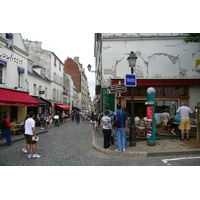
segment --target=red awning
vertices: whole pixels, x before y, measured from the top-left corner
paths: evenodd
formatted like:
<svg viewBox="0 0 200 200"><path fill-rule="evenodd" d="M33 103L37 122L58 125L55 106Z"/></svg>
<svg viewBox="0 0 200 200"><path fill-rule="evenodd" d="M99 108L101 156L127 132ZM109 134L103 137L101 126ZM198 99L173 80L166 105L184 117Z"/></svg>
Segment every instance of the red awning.
<svg viewBox="0 0 200 200"><path fill-rule="evenodd" d="M66 106L62 104L54 104L57 106L63 109L64 110L69 110L71 108L68 106Z"/></svg>
<svg viewBox="0 0 200 200"><path fill-rule="evenodd" d="M152 86L150 87L159 86L187 86L196 85L200 85L200 80L198 79L137 79L137 86ZM111 85L118 85L120 80L122 85L124 83L124 79L111 79Z"/></svg>
<svg viewBox="0 0 200 200"><path fill-rule="evenodd" d="M0 106L23 106L38 107L38 102L32 97L27 93L25 92L16 91L7 89L2 89L1 87L0 92Z"/></svg>

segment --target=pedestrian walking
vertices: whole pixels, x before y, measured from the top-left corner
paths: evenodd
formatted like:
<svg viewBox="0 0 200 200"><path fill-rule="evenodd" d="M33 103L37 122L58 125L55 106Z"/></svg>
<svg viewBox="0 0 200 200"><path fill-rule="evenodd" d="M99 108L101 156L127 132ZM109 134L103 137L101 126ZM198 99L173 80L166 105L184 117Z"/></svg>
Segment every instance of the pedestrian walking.
<svg viewBox="0 0 200 200"><path fill-rule="evenodd" d="M109 111L109 116L111 119L111 124L114 119L113 111L110 110L108 104L106 107L105 105L105 110ZM114 131L112 131L110 139L110 143L113 144L114 144Z"/></svg>
<svg viewBox="0 0 200 200"><path fill-rule="evenodd" d="M126 131L128 130L127 126L128 124L128 120L127 116L125 112L121 110L121 104L117 104L117 111L114 112L114 121L112 122L112 126L114 127L117 143L117 147L116 151L120 152L125 151L126 147ZM115 126L115 121L117 121L119 122L117 126Z"/></svg>
<svg viewBox="0 0 200 200"><path fill-rule="evenodd" d="M183 102L181 107L178 108L177 113L179 113L181 116L181 121L179 125L179 129L181 130L181 140L184 141L184 131L186 131L186 140L189 140L189 130L191 129L190 122L190 117L189 115L193 113L191 109L187 106L185 102Z"/></svg>
<svg viewBox="0 0 200 200"><path fill-rule="evenodd" d="M64 125L66 115L64 110L62 113L62 122Z"/></svg>
<svg viewBox="0 0 200 200"><path fill-rule="evenodd" d="M21 133L23 133L25 138L26 138L25 131L25 122L28 118L29 117L28 114L25 118L24 123L22 126L23 127L22 130L23 132ZM28 145L27 142L23 148L22 147L22 152L27 153L28 153Z"/></svg>
<svg viewBox="0 0 200 200"><path fill-rule="evenodd" d="M29 114L29 118L25 121L25 129L26 141L28 149L28 158L34 157L32 158L37 158L41 157L41 156L37 154L36 149L36 143L38 142L34 141L33 142L33 138L37 139L37 137L35 127L35 122L33 118L34 118L35 114L32 110ZM30 152L30 151L32 147L33 154L33 156Z"/></svg>
<svg viewBox="0 0 200 200"><path fill-rule="evenodd" d="M90 118L91 127L94 131L94 127L95 119L94 112L92 112Z"/></svg>
<svg viewBox="0 0 200 200"><path fill-rule="evenodd" d="M80 112L78 111L77 110L76 117L77 125L80 121Z"/></svg>
<svg viewBox="0 0 200 200"><path fill-rule="evenodd" d="M44 129L45 119L45 117L43 113L40 115L40 121L41 129Z"/></svg>
<svg viewBox="0 0 200 200"><path fill-rule="evenodd" d="M2 120L1 121L1 126L0 130L1 128L0 138L1 140L4 136L6 139L6 145L9 146L11 145L11 139L12 141L10 126L11 128L11 125L10 120L7 119L7 115L4 115Z"/></svg>
<svg viewBox="0 0 200 200"><path fill-rule="evenodd" d="M111 118L109 117L109 113L111 113L107 110L104 112L105 116L103 116L101 120L101 124L103 132L104 138L104 149L108 150L111 149L110 142L111 133L112 129Z"/></svg>
<svg viewBox="0 0 200 200"><path fill-rule="evenodd" d="M45 124L47 129L49 129L50 125L50 117L48 113L45 117Z"/></svg>

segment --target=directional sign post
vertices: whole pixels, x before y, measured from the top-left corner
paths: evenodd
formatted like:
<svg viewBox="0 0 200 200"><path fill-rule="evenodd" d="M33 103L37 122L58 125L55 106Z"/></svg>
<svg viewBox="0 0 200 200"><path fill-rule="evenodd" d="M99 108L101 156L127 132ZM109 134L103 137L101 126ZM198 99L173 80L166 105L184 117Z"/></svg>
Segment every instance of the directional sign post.
<svg viewBox="0 0 200 200"><path fill-rule="evenodd" d="M124 80L125 86L130 87L136 87L137 85L136 79L136 75L132 74L126 74Z"/></svg>
<svg viewBox="0 0 200 200"><path fill-rule="evenodd" d="M107 94L118 93L122 93L126 92L126 88L124 84L119 84L121 85L114 85L108 86L107 90Z"/></svg>

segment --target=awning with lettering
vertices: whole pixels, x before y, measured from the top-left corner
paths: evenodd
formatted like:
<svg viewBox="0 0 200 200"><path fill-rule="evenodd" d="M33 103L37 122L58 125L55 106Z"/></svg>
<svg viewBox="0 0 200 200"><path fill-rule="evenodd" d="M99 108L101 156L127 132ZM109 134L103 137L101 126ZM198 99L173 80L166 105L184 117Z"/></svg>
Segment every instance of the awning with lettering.
<svg viewBox="0 0 200 200"><path fill-rule="evenodd" d="M31 96L38 102L40 108L41 107L51 107L51 103L50 102L46 100L41 97L35 96Z"/></svg>
<svg viewBox="0 0 200 200"><path fill-rule="evenodd" d="M55 106L57 106L63 109L64 110L69 110L71 108L68 106L66 106L62 104L55 104Z"/></svg>
<svg viewBox="0 0 200 200"><path fill-rule="evenodd" d="M7 65L7 63L1 60L0 61L0 65L8 66Z"/></svg>
<svg viewBox="0 0 200 200"><path fill-rule="evenodd" d="M151 87L158 86L187 86L196 85L200 85L200 80L198 79L137 79L137 86L147 86ZM124 79L111 79L111 85L115 85L119 84L119 80L120 81L122 85L124 83Z"/></svg>
<svg viewBox="0 0 200 200"><path fill-rule="evenodd" d="M26 92L23 92L12 90L0 88L0 106L25 106L34 107L38 107L38 102Z"/></svg>

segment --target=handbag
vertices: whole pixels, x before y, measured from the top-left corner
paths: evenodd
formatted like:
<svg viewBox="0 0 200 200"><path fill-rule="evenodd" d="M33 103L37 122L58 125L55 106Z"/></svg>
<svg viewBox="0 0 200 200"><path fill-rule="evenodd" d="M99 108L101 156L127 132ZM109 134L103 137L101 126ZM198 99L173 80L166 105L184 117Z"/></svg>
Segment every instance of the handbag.
<svg viewBox="0 0 200 200"><path fill-rule="evenodd" d="M179 113L175 115L174 120L175 118L175 121L180 123L181 121L181 108Z"/></svg>

